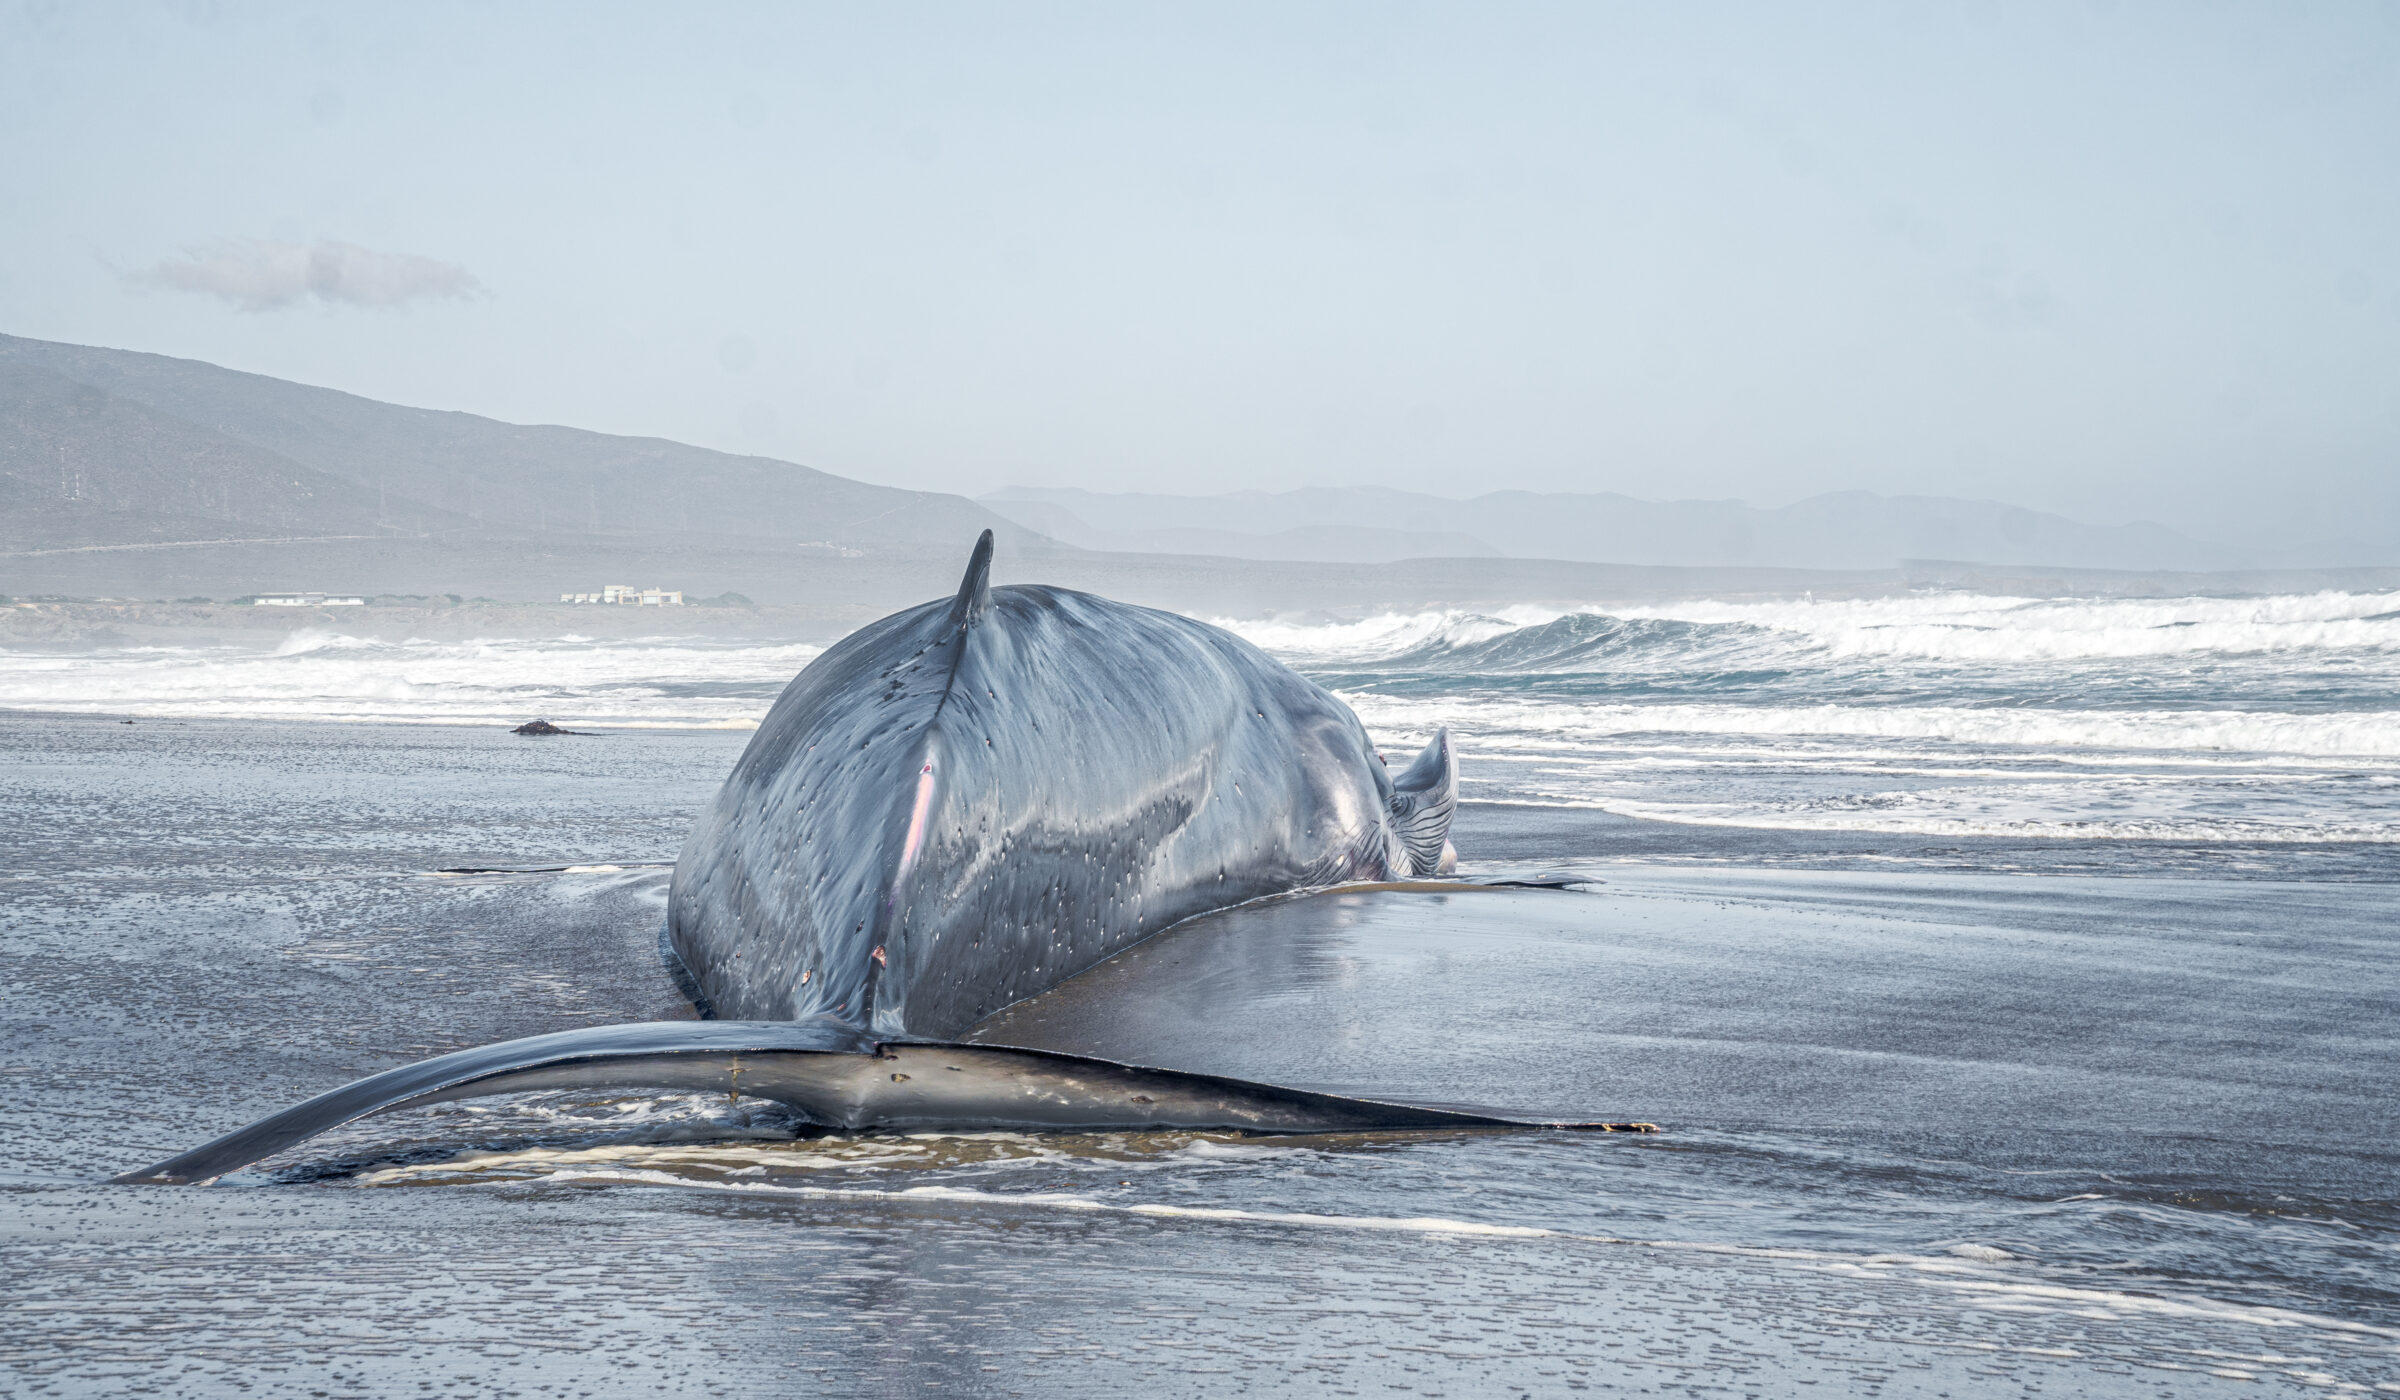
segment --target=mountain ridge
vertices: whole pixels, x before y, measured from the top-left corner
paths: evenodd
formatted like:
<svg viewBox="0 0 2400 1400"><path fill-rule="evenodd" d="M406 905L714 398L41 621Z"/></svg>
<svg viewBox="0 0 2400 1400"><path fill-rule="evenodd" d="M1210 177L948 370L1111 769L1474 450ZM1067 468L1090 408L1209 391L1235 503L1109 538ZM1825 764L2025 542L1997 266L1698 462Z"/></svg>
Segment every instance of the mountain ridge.
<svg viewBox="0 0 2400 1400"><path fill-rule="evenodd" d="M1008 580L1051 582L1183 611L1555 599L1689 589L1885 588L1912 585L1906 560L1974 561L1979 539L2007 541L2012 528L2024 547L1936 572L2045 590L2057 568L2207 571L2227 566L2212 548L2152 527L2091 527L1986 501L1836 494L1767 513L1742 504L1496 491L1462 502L1377 486L1216 497L1015 489L981 500L859 482L781 460L399 404L154 354L0 336L0 592L24 597L239 596L284 590L551 600L604 582L680 587L695 596L737 594L857 620L955 587L957 564L980 529L994 528ZM2169 586L2129 577L2093 587ZM1862 547L1853 527L1883 519Z"/></svg>
<svg viewBox="0 0 2400 1400"><path fill-rule="evenodd" d="M174 357L0 335L0 470L16 499L38 505L42 524L144 543L169 530L222 525L344 527L359 533L480 539L487 543L672 537L694 548L734 541L912 553L991 527L1022 553L1047 554L1061 547L959 496L872 485L779 459L735 455L656 438L626 437L555 425L512 424L455 411L417 408ZM284 496L228 494L218 512L188 509L196 480L263 479L281 473ZM209 463L240 457L232 444L275 458L213 473ZM168 453L143 451L144 436L169 445ZM78 463L96 492L78 490ZM32 546L19 529L11 545Z"/></svg>

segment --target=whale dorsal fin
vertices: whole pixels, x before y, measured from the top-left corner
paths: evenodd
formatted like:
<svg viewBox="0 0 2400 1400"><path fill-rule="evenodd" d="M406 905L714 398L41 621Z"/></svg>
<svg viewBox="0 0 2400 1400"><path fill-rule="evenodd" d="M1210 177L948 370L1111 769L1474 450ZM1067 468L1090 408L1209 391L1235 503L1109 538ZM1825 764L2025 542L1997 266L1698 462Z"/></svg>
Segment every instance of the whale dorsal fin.
<svg viewBox="0 0 2400 1400"><path fill-rule="evenodd" d="M1440 873L1448 851L1448 830L1456 802L1457 780L1456 759L1446 727L1439 730L1414 762L1394 779L1390 807L1393 826L1408 851L1414 875L1421 878Z"/></svg>
<svg viewBox="0 0 2400 1400"><path fill-rule="evenodd" d="M993 533L988 527L981 534L973 550L962 582L949 612L949 621L953 627L971 625L981 620L989 606L989 574L993 548Z"/></svg>

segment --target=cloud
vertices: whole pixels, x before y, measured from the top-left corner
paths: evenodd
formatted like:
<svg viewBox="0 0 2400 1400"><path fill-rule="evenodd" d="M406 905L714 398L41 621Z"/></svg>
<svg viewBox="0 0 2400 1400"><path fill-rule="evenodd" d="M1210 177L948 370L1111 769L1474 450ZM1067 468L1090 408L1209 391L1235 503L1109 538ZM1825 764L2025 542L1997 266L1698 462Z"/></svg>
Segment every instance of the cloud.
<svg viewBox="0 0 2400 1400"><path fill-rule="evenodd" d="M127 285L214 295L248 311L267 311L293 306L312 298L325 304L386 308L421 300L469 299L484 293L480 282L463 267L416 255L380 252L348 243L324 240L308 245L264 240L226 240L147 270L123 275Z"/></svg>

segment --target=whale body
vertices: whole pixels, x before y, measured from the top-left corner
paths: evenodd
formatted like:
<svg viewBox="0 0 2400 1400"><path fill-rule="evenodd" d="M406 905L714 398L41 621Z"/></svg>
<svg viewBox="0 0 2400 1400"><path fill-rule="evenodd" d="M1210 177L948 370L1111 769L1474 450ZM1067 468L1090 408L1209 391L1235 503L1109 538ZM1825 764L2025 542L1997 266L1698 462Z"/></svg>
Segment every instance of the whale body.
<svg viewBox="0 0 2400 1400"><path fill-rule="evenodd" d="M662 948L705 1020L594 1027L468 1049L358 1080L116 1181L207 1182L355 1117L478 1095L576 1087L705 1089L770 1098L836 1128L1217 1128L1277 1132L1529 1124L955 1039L996 1010L1043 991L1183 919L1250 900L1328 885L1423 878L1448 870L1457 765L1445 730L1401 773L1390 772L1347 705L1230 633L1190 619L1053 587L990 587L991 534L979 539L957 595L873 622L812 661L782 694L685 844L673 878Z"/></svg>
<svg viewBox="0 0 2400 1400"><path fill-rule="evenodd" d="M1234 634L1189 618L1043 585L990 588L988 531L955 598L910 609L863 628L813 661L782 695L681 851L670 897L670 944L717 1015L747 1019L833 1019L879 1037L955 1037L989 1015L1192 915L1299 888L1433 876L1442 866L1457 770L1446 731L1403 773L1391 775L1348 706Z"/></svg>

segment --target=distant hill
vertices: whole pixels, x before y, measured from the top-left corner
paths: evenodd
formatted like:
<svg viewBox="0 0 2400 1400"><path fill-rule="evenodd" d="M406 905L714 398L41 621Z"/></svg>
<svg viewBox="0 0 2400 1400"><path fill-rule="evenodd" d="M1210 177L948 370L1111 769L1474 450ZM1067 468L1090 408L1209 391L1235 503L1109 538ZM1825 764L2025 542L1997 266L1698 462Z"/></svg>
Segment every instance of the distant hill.
<svg viewBox="0 0 2400 1400"><path fill-rule="evenodd" d="M622 437L563 427L514 425L463 413L410 408L171 357L0 336L0 552L272 538L433 539L455 548L623 549L669 547L694 555L775 547L948 557L989 526L1018 554L1057 553L1059 546L960 496L874 486L776 459L728 454L658 439Z"/></svg>
<svg viewBox="0 0 2400 1400"><path fill-rule="evenodd" d="M1199 553L1255 559L1390 562L1413 557L1497 557L1645 565L1853 570L1894 568L1918 559L2057 568L2136 570L2217 570L2248 566L2245 556L2148 523L2101 527L1991 501L1849 492L1821 495L1775 510L1733 501L1650 501L1613 493L1494 492L1462 501L1372 486L1193 496L1014 487L981 496L980 503L1052 538L1094 550Z"/></svg>
<svg viewBox="0 0 2400 1400"><path fill-rule="evenodd" d="M1768 512L1736 502L1648 502L1622 496L1502 492L1462 501L1376 488L1179 496L1012 489L981 500L871 485L782 461L635 438L404 407L169 357L0 336L0 595L105 598L239 597L271 590L538 600L618 582L809 609L837 628L950 591L976 532L993 527L1002 544L997 577L1078 586L1171 608L1212 612L1662 596L1693 590L1888 589L1921 577L2042 591L2067 586L2062 570L2218 570L2244 562L2155 526L2098 527L1989 502L1844 494ZM2138 591L2196 586L2164 574L2077 583ZM1898 568L1903 560L1953 561L1933 574Z"/></svg>

